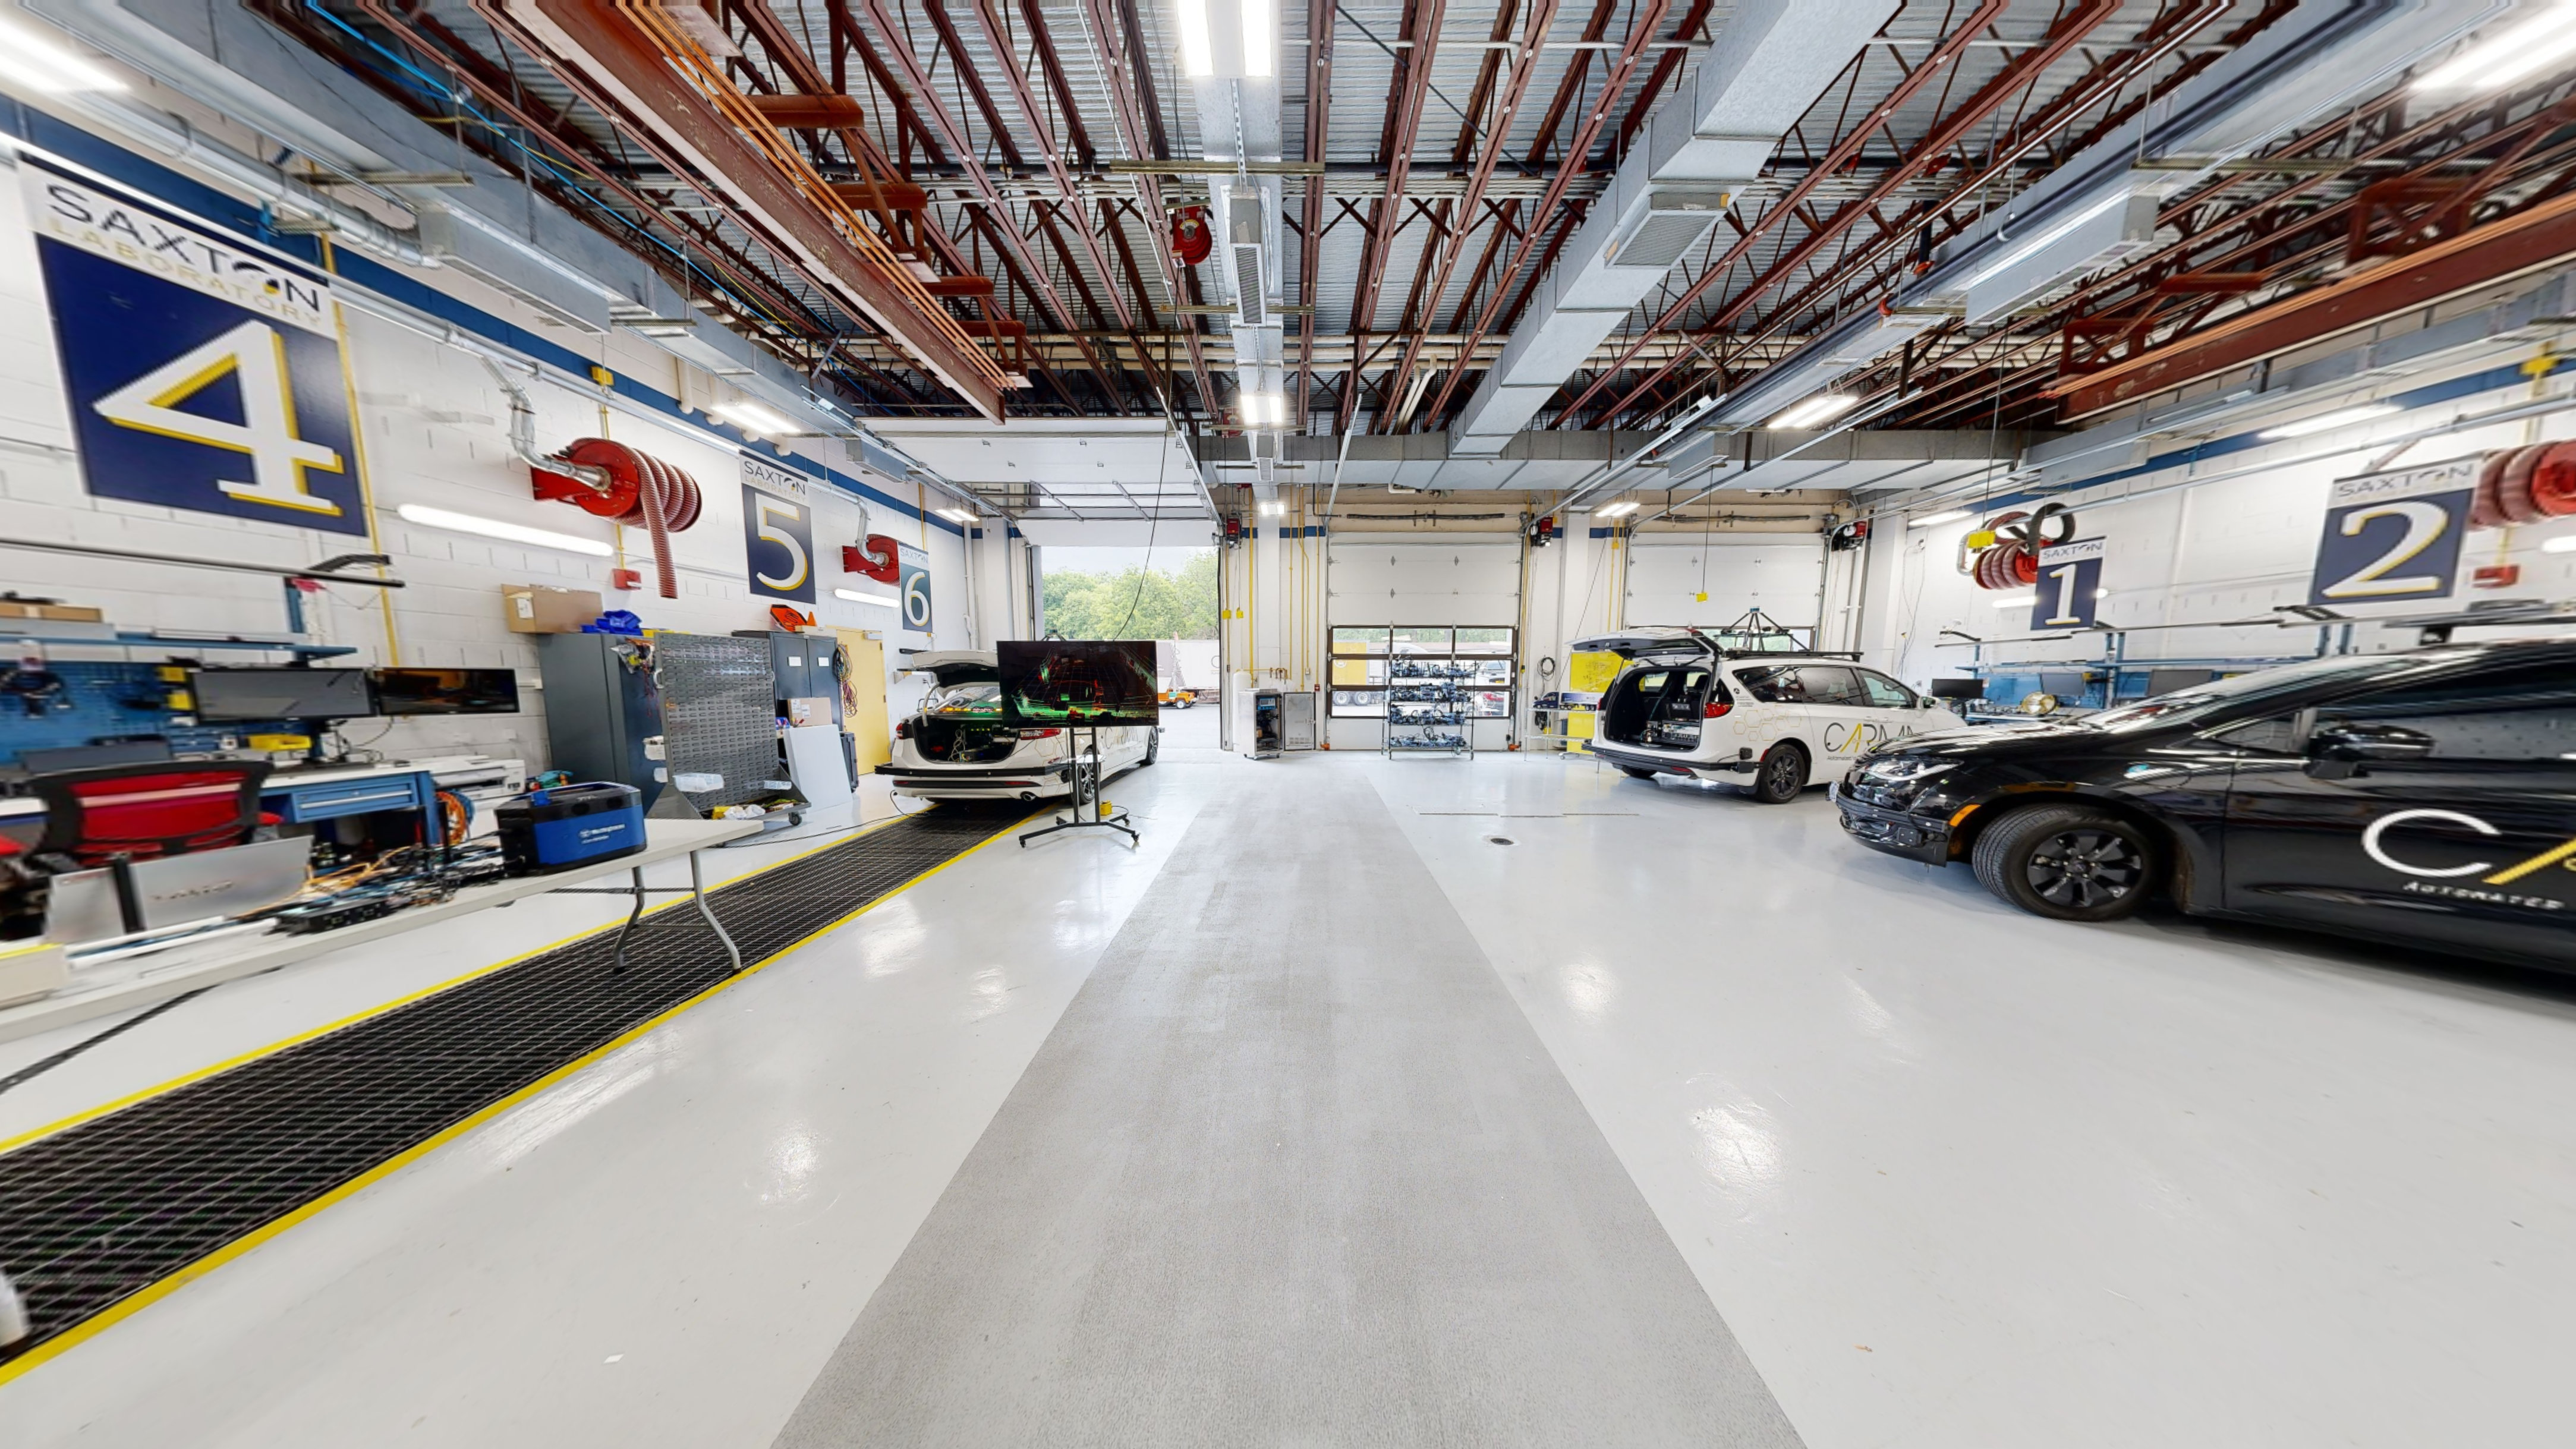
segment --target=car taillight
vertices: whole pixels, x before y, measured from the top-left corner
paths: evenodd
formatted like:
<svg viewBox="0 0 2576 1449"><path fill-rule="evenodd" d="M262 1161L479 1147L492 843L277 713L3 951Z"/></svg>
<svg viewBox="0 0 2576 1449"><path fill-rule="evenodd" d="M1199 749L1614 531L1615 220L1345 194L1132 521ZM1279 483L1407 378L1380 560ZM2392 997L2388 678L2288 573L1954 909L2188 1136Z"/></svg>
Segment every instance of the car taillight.
<svg viewBox="0 0 2576 1449"><path fill-rule="evenodd" d="M1713 719L1721 717L1731 712L1731 702L1713 701L1706 704L1703 711L1703 719Z"/></svg>
<svg viewBox="0 0 2576 1449"><path fill-rule="evenodd" d="M896 722L894 729L895 739L909 739L911 735L911 723L908 719Z"/></svg>
<svg viewBox="0 0 2576 1449"><path fill-rule="evenodd" d="M1040 729L1022 729L1019 733L1019 737L1024 740L1051 738L1062 734L1063 730L1059 728L1042 728Z"/></svg>

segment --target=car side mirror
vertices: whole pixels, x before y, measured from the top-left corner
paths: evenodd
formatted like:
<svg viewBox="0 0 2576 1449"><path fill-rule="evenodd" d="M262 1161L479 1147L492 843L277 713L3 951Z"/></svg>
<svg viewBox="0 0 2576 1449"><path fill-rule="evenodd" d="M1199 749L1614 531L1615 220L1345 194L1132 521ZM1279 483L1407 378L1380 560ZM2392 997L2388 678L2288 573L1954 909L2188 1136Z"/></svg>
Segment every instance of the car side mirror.
<svg viewBox="0 0 2576 1449"><path fill-rule="evenodd" d="M2338 774L2350 774L2349 767L2369 763L2403 762L2427 758L2436 744L2430 735L2400 726L2354 722L2336 722L2318 726L2309 735L2304 753L2311 762L2327 766L2345 766Z"/></svg>

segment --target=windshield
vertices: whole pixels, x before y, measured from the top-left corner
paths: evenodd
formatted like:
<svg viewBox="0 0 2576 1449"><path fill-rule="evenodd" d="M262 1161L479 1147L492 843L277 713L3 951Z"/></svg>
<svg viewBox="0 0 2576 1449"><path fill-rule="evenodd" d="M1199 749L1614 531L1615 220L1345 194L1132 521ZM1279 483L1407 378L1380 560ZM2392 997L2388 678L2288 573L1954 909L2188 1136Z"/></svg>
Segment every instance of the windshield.
<svg viewBox="0 0 2576 1449"><path fill-rule="evenodd" d="M2118 731L2191 723L2230 708L2338 682L2361 684L2402 672L2453 663L2453 655L2399 654L2330 656L2283 665L2194 686L2084 717L2079 723L2087 727Z"/></svg>
<svg viewBox="0 0 2576 1449"><path fill-rule="evenodd" d="M1001 711L999 682L984 681L966 683L932 690L924 697L923 713L935 715L999 715Z"/></svg>

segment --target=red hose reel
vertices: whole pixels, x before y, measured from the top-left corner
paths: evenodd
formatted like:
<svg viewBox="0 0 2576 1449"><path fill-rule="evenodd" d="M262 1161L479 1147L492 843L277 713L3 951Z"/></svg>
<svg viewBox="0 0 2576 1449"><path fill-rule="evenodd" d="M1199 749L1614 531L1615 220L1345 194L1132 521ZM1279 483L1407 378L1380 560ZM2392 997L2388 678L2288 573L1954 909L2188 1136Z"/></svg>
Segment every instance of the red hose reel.
<svg viewBox="0 0 2576 1449"><path fill-rule="evenodd" d="M646 527L653 540L659 596L678 598L675 570L667 540L668 534L687 530L700 519L704 497L692 477L672 464L609 439L582 438L552 456L566 463L604 474L607 481L596 484L580 475L531 467L532 491L540 499L565 502L615 522Z"/></svg>
<svg viewBox="0 0 2576 1449"><path fill-rule="evenodd" d="M2038 582L2041 549L2070 541L2075 531L2075 515L2061 503L2044 504L2036 513L2015 510L2002 513L1968 536L1973 541L1981 532L1991 540L1962 562L1962 569L1980 589L2001 591L2027 587Z"/></svg>
<svg viewBox="0 0 2576 1449"><path fill-rule="evenodd" d="M2481 528L2538 523L2551 518L2576 515L2576 443L2557 442L2505 449L2486 455L2471 506L2470 526Z"/></svg>

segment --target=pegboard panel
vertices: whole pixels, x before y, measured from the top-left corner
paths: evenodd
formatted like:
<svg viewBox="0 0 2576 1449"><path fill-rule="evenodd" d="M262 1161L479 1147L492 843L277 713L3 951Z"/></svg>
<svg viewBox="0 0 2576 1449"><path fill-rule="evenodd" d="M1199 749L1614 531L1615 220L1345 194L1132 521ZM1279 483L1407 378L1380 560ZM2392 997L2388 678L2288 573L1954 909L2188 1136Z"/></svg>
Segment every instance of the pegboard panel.
<svg viewBox="0 0 2576 1449"><path fill-rule="evenodd" d="M702 811L717 805L751 803L772 792L761 782L786 776L777 751L775 685L766 638L657 633L652 636L657 681L662 692L667 766L674 779L683 772L713 772L725 777L723 790L686 797Z"/></svg>
<svg viewBox="0 0 2576 1449"><path fill-rule="evenodd" d="M54 662L47 665L67 686L62 694L41 702L41 713L30 715L25 697L0 693L0 764L16 765L23 750L75 747L123 737L159 735L167 738L175 754L214 753L224 749L227 738L237 747L250 733L300 733L285 721L227 721L210 725L184 725L162 704L170 687L158 681L154 664L117 662ZM0 660L0 681L16 671L14 659Z"/></svg>

